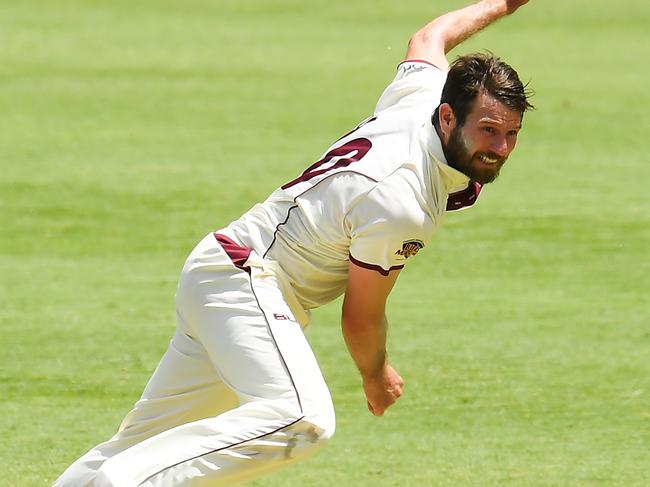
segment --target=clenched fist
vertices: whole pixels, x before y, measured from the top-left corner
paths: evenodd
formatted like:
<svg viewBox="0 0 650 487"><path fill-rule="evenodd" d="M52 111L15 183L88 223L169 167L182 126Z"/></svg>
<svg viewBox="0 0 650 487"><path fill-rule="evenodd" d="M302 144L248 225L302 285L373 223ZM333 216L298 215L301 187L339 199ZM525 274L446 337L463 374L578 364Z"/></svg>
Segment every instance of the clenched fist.
<svg viewBox="0 0 650 487"><path fill-rule="evenodd" d="M374 416L382 416L387 408L394 404L402 394L404 381L400 375L389 365L385 364L381 371L375 376L364 378L363 388L366 396L369 410Z"/></svg>

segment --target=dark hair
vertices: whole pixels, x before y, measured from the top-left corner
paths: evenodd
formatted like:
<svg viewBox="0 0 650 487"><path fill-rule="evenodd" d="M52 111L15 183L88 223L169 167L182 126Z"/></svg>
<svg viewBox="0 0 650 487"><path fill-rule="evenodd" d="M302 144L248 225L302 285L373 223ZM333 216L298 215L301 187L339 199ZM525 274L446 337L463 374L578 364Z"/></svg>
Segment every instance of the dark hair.
<svg viewBox="0 0 650 487"><path fill-rule="evenodd" d="M520 80L516 71L506 63L489 52L472 54L459 57L451 63L441 97L441 103L448 103L451 107L458 122L461 126L465 123L467 116L472 109L475 100L481 92L485 92L493 97L511 109L520 113L522 117L525 111L535 107L527 100L532 94Z"/></svg>

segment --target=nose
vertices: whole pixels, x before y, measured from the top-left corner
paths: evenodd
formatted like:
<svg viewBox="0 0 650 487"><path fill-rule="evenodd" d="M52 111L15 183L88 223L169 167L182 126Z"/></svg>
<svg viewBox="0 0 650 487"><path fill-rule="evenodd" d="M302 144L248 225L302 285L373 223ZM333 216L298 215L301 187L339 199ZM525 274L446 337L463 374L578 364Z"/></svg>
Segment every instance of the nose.
<svg viewBox="0 0 650 487"><path fill-rule="evenodd" d="M511 151L506 137L499 137L494 140L492 145L491 150L500 157L503 158L507 157Z"/></svg>

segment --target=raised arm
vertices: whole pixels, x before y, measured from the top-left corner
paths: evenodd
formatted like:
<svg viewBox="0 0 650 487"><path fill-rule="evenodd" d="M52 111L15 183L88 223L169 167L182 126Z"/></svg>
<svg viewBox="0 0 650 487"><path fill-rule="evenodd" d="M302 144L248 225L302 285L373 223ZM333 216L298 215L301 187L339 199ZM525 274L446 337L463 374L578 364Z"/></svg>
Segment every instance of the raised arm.
<svg viewBox="0 0 650 487"><path fill-rule="evenodd" d="M449 65L445 55L456 46L482 29L504 16L513 13L521 6L525 4L530 0L483 0L464 8L447 13L435 19L416 32L410 39L405 59L415 59L427 61L442 69L446 69Z"/></svg>
<svg viewBox="0 0 650 487"><path fill-rule="evenodd" d="M345 295L342 313L342 331L349 351L362 376L364 390L370 412L379 416L402 395L403 380L388 363L386 352L387 321L385 314L385 304L400 271L392 269L386 277L375 270L367 269L350 262L348 284Z"/></svg>

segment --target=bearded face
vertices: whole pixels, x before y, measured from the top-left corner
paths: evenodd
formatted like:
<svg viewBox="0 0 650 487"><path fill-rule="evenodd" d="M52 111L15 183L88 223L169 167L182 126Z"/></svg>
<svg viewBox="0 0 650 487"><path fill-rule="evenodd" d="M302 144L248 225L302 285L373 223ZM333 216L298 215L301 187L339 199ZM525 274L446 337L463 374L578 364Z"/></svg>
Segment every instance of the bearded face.
<svg viewBox="0 0 650 487"><path fill-rule="evenodd" d="M466 175L471 179L483 184L493 182L498 176L503 165L515 147L518 134L521 127L521 114L504 105L487 93L481 93L477 98L471 111L462 125L456 123L453 116L447 127L447 137L443 144L443 148L448 164Z"/></svg>
<svg viewBox="0 0 650 487"><path fill-rule="evenodd" d="M452 131L447 144L444 148L445 155L450 166L453 167L467 176L471 179L482 184L487 184L496 180L500 172L501 167L506 162L506 157L501 157L492 152L473 151L468 142L463 135L461 126L456 126Z"/></svg>

